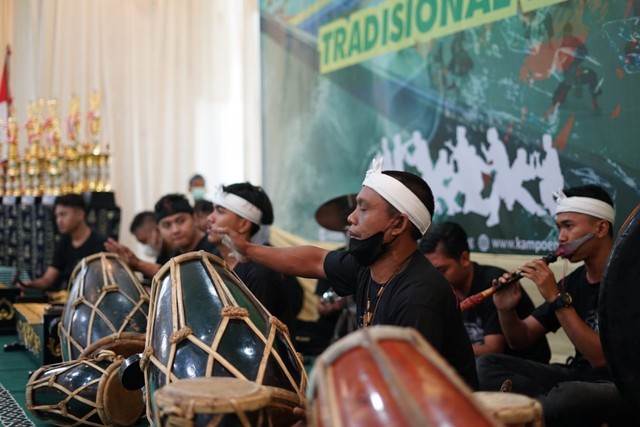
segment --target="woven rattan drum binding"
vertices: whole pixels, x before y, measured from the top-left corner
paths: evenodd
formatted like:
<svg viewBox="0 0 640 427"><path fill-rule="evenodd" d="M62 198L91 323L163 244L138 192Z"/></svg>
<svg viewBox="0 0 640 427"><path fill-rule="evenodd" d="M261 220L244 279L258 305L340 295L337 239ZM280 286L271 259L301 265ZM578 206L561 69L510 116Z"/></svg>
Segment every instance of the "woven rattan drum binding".
<svg viewBox="0 0 640 427"><path fill-rule="evenodd" d="M38 418L57 425L72 426L84 425L91 426L127 426L135 424L140 418L144 409L144 404L141 390L125 390L118 379L118 370L124 359L110 351L102 351L93 359L83 359L51 365L43 366L32 374L26 386L26 407Z"/></svg>
<svg viewBox="0 0 640 427"><path fill-rule="evenodd" d="M233 377L253 381L268 388L272 396L272 406L281 409L280 414L274 409L275 416L282 416L283 423L291 421L291 412L294 406L304 406L304 393L307 379L304 367L292 344L285 325L267 311L226 264L216 256L201 251L184 254L171 259L153 278L146 346L140 365L144 372L145 384L149 395L170 382L185 378L204 377ZM147 416L151 419L153 411L149 398L147 404Z"/></svg>
<svg viewBox="0 0 640 427"><path fill-rule="evenodd" d="M158 426L166 427L181 426L206 427L225 426L260 427L268 427L273 426L269 415L270 393L267 388L254 382L233 378L201 377L180 380L170 383L156 392L153 397L155 404L156 412L154 418Z"/></svg>
<svg viewBox="0 0 640 427"><path fill-rule="evenodd" d="M373 326L356 331L339 340L326 349L316 361L312 370L307 395L310 411L308 422L310 426L327 427L361 427L412 426L416 427L445 425L464 427L468 426L485 427L499 425L495 419L473 399L472 392L455 371L427 342L415 329L392 326Z"/></svg>
<svg viewBox="0 0 640 427"><path fill-rule="evenodd" d="M125 357L141 352L144 348L149 302L148 294L135 275L117 254L103 252L83 258L73 271L70 281L69 295L59 327L63 361L68 361L83 357L90 357L100 350L110 350Z"/></svg>

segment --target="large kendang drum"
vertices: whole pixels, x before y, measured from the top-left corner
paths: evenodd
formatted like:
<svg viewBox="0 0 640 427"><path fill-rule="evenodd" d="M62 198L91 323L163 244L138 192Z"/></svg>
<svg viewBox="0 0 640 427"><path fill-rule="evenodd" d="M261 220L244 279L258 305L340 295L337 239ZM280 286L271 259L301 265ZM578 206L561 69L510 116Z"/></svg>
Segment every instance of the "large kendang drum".
<svg viewBox="0 0 640 427"><path fill-rule="evenodd" d="M303 407L307 378L301 359L294 349L285 325L269 313L228 266L217 256L201 251L184 254L173 258L161 268L152 281L151 302L145 349L140 364L144 374L147 396L147 416L151 421L153 414L153 395L160 388L180 379L200 377L233 377L254 382L267 388L270 392L272 413L275 418L274 425L292 424L292 409L297 406Z"/></svg>
<svg viewBox="0 0 640 427"><path fill-rule="evenodd" d="M141 390L128 390L123 387L118 377L118 371L124 360L121 356L117 356L111 351L101 351L93 358L86 358L42 366L31 375L26 387L26 407L38 418L53 424L65 426L77 425L100 426L129 426L135 424L140 418L145 408Z"/></svg>
<svg viewBox="0 0 640 427"><path fill-rule="evenodd" d="M479 427L501 425L477 401L472 392L455 371L427 342L415 329L392 326L373 326L356 331L339 340L327 348L316 361L311 372L307 398L309 409L308 425L319 427L339 426L346 427L369 427L398 425L407 426L470 426Z"/></svg>
<svg viewBox="0 0 640 427"><path fill-rule="evenodd" d="M599 319L599 333L605 357L613 380L620 391L630 403L636 407L640 407L640 364L637 359L640 352L640 306L633 302L636 297L640 297L640 287L637 282L640 275L640 204L629 215L621 227L614 244L602 277L600 288L598 313ZM640 413L636 412L636 422L640 422Z"/></svg>
<svg viewBox="0 0 640 427"><path fill-rule="evenodd" d="M69 284L69 293L59 327L62 356L63 361L69 361L84 357L91 357L101 350L110 350L125 357L141 352L144 348L146 327L148 322L149 299L148 294L135 275L123 260L116 254L102 252L83 258L73 270Z"/></svg>

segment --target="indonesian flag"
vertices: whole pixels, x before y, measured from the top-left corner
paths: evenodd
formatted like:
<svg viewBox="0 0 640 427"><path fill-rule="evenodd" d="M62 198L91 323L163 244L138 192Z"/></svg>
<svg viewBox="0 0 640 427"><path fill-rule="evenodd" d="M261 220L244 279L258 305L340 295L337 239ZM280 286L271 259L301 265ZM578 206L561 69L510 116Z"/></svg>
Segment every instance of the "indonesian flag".
<svg viewBox="0 0 640 427"><path fill-rule="evenodd" d="M12 100L10 91L9 86L9 60L11 53L10 47L7 45L2 77L0 85L0 119L6 123L10 109L12 104Z"/></svg>

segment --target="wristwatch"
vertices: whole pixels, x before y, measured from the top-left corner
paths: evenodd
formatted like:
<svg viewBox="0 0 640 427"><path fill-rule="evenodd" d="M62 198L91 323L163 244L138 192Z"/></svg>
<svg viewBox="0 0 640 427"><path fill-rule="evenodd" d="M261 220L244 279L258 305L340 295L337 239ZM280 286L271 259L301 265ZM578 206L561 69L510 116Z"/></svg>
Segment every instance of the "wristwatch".
<svg viewBox="0 0 640 427"><path fill-rule="evenodd" d="M573 302L572 297L568 292L559 292L556 299L550 303L554 310L554 311L560 308L564 308L571 307Z"/></svg>

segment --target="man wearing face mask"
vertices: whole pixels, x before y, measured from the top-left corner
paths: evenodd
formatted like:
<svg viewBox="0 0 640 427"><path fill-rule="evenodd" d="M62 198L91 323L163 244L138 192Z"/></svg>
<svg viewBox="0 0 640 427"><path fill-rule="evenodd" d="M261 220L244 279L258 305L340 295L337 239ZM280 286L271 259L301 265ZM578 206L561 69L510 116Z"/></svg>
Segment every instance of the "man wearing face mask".
<svg viewBox="0 0 640 427"><path fill-rule="evenodd" d="M143 252L145 256L155 259L157 264L163 265L169 259L173 249L161 235L158 228L154 213L150 211L144 211L135 215L130 226L130 231L135 237L137 241L143 245Z"/></svg>
<svg viewBox="0 0 640 427"><path fill-rule="evenodd" d="M425 181L413 174L400 171L382 171L380 158L368 172L356 200L356 208L348 217L350 238L347 250L328 251L314 246L276 248L253 244L228 227L212 227L212 231L222 235L223 243L229 245L239 261L252 261L289 275L331 280L338 296L355 295L359 327L382 324L412 327L418 330L472 388L477 386L475 360L469 338L464 327L455 294L447 281L418 250L417 241L428 230L434 207L433 193Z"/></svg>
<svg viewBox="0 0 640 427"><path fill-rule="evenodd" d="M205 180L203 176L199 174L194 174L189 180L189 184L188 189L189 193L193 199L193 202L200 200L206 199L207 192L206 188L206 184Z"/></svg>

